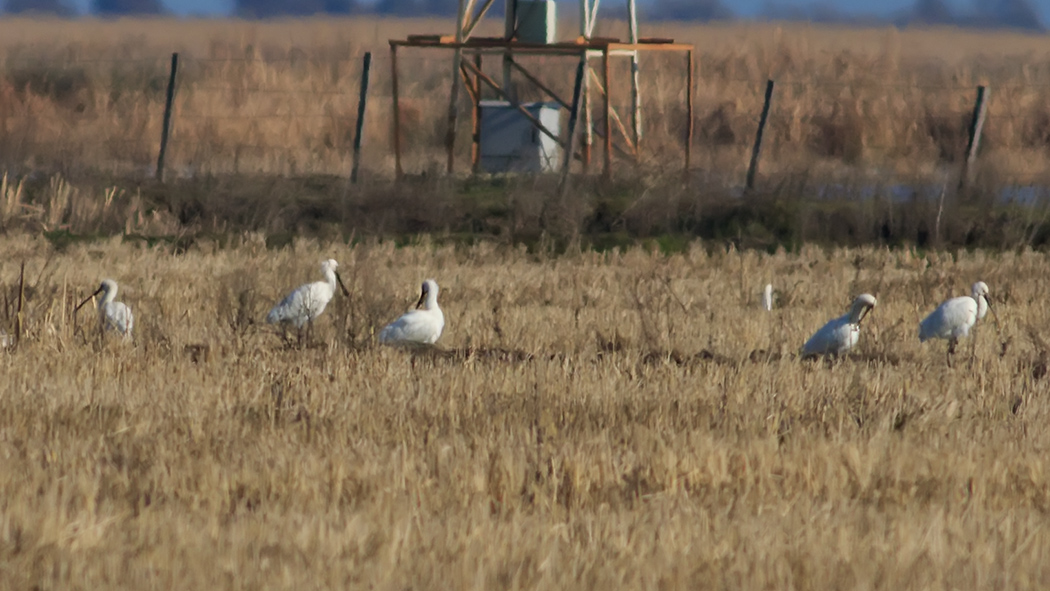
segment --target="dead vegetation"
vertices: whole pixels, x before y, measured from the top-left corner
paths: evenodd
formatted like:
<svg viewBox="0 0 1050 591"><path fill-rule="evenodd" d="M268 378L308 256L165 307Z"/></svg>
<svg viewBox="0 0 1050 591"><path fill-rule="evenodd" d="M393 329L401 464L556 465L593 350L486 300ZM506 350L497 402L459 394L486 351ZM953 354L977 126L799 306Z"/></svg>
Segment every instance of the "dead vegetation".
<svg viewBox="0 0 1050 591"><path fill-rule="evenodd" d="M468 245L484 240L546 253L578 248L605 250L641 244L667 252L683 252L696 239L743 249L796 250L805 244L855 247L868 245L929 248L1043 249L1050 241L1050 200L1042 188L1007 194L991 182L957 193L943 185L905 190L897 185L843 182L833 186L805 179L751 192L744 198L716 182L684 185L675 178L576 179L567 195L559 195L556 178L482 179L429 179L364 185L347 192L344 178L330 177L279 178L234 176L174 181L162 184L99 175L68 180L62 175L29 177L0 176L0 231L42 233L60 250L82 241L113 235L150 245L167 244L181 252L199 240L224 244L239 233L260 233L269 247L282 247L298 237L351 241L387 239L409 244L426 234L437 243Z"/></svg>
<svg viewBox="0 0 1050 591"><path fill-rule="evenodd" d="M387 39L418 33L449 33L449 23L444 21L359 18L262 22L147 20L46 22L6 17L0 27L0 165L17 172L94 170L148 177L156 161L170 53L180 52L181 66L168 168L173 178L229 174L304 175L349 173L361 59L365 51L375 52L363 164L368 179L391 177L390 75ZM980 171L1006 184L1044 183L1047 167L1049 56L1039 36L937 29L896 30L761 24L697 26L645 23L643 34L671 37L697 46L694 165L699 173L740 185L746 167L767 78L778 81L760 171L772 182L799 174L937 180L956 168L963 153L977 84L992 89ZM405 50L400 57L406 165L410 175L443 171L448 55ZM685 111L680 57L651 54L643 60L645 152L640 169L649 175L673 173L682 147ZM523 58L555 91L571 95L572 60ZM465 108L458 140L460 171L468 171L470 134ZM609 20L596 35L625 37L624 24ZM614 106L625 113L630 95L622 84L614 88ZM522 100L544 98L522 85ZM613 73L626 74L628 65L616 61ZM500 66L494 58L485 66L495 76ZM493 20L481 34L493 34L498 27Z"/></svg>
<svg viewBox="0 0 1050 591"><path fill-rule="evenodd" d="M20 261L26 261L21 339L0 352L0 566L11 588L227 587L596 589L665 587L954 589L1021 588L1049 578L1045 450L1048 445L1046 255L1037 253L802 248L796 255L697 245L670 257L639 248L551 255L487 243L467 247L299 241L269 249L263 235L247 233L221 243L201 239L185 248L114 239L70 244L58 252L44 239L18 235L1 239L2 328L12 335ZM973 357L946 368L942 343L921 347L915 335L918 318L947 296L962 294L977 277L989 283L1003 327L1002 340L979 326ZM351 297L336 296L307 347L288 348L260 321L268 306L330 256L340 261ZM438 277L448 326L437 351L400 351L375 345L375 329L401 312L419 278ZM865 324L859 352L835 363L801 363L794 354L807 336L860 292L874 292L881 303ZM104 275L116 278L137 319L134 342L98 341L87 317L75 333L71 309ZM777 288L777 307L769 314L759 309L758 294L767 281Z"/></svg>
<svg viewBox="0 0 1050 591"><path fill-rule="evenodd" d="M652 63L646 124L651 161L609 183L582 181L562 200L544 180L438 179L446 70L442 56L405 58L405 120L412 182L346 187L359 58L366 49L378 52L364 161L371 181L390 173L385 39L445 29L445 23L365 20L263 23L134 21L44 23L6 18L0 25L0 157L9 169L0 187L0 567L11 588L619 588L972 589L1033 587L1049 579L1048 490L1047 269L1047 202L1043 193L1003 194L1002 188L1046 171L1048 60L1040 38L1003 34L756 26L684 28L657 24L646 31L698 44L697 181L688 187L664 174L676 160L683 114L671 63ZM945 368L942 344L918 345L915 326L923 314L980 278L991 286L1003 333L979 327L954 369ZM351 295L335 298L306 343L288 344L261 321L267 308L326 258L339 259ZM441 280L447 329L437 349L398 350L376 346L375 330L402 312L420 278ZM806 337L862 291L881 302L864 327L860 350L841 361L800 362L796 352ZM974 86L980 82L993 87L986 143L975 189L937 201L938 190L959 159ZM71 310L104 276L115 278L137 318L133 343L98 338L93 315ZM760 190L741 199L725 187L740 182L765 78L779 81ZM176 49L184 57L167 185L140 182L155 161L168 54ZM764 314L757 299L766 282L776 286L776 309ZM923 179L902 194L898 176Z"/></svg>

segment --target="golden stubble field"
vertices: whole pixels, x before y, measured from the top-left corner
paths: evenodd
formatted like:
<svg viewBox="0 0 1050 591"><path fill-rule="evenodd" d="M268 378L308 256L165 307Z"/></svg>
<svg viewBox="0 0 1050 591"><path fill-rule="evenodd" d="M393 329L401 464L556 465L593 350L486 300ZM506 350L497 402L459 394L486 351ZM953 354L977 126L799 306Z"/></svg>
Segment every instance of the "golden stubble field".
<svg viewBox="0 0 1050 591"><path fill-rule="evenodd" d="M929 253L867 249L767 255L694 247L685 255L664 256L637 249L622 253L533 254L509 248L322 244L307 241L269 251L260 236L246 235L221 248L201 241L182 254L111 240L54 251L39 238L3 237L0 277L10 303L21 259L27 262L26 337L0 357L0 587L18 589L268 588L479 589L938 589L1045 588L1050 580L1050 490L1046 344L1032 334L1048 326L1046 254ZM316 279L320 259L337 258L352 297L334 299L306 349L290 348L258 321L287 288ZM944 365L944 342L919 346L915 324L937 301L964 293L976 278L988 281L1003 327L979 326L975 361L968 341L952 370ZM437 350L412 352L378 347L372 331L407 308L425 276L438 279L448 326ZM864 327L859 353L838 363L802 363L792 355L808 335L863 290L877 294L880 304ZM133 344L99 340L86 309L74 327L69 311L103 276L115 278L138 318ZM768 280L779 289L774 312L759 311L757 294Z"/></svg>

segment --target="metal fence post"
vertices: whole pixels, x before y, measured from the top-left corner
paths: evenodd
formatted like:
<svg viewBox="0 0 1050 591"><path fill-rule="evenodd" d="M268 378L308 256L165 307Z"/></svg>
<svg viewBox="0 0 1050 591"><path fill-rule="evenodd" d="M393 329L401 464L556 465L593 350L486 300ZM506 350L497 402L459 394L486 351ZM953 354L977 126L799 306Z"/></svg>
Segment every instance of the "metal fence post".
<svg viewBox="0 0 1050 591"><path fill-rule="evenodd" d="M559 195L564 196L577 142L576 137L576 127L582 97L583 83L587 76L588 66L586 54L584 54L578 65L574 85L574 90L568 122L568 134L563 161L563 168L559 188Z"/></svg>
<svg viewBox="0 0 1050 591"><path fill-rule="evenodd" d="M769 113L774 87L774 82L771 78L767 83L765 91L764 103L760 118L746 178L746 189L750 190L754 188L755 178L757 171L762 140Z"/></svg>
<svg viewBox="0 0 1050 591"><path fill-rule="evenodd" d="M960 188L967 186L971 182L972 166L975 161L981 138L984 123L986 118L987 105L989 90L984 86L978 86L975 104L968 136L968 143L960 177Z"/></svg>
<svg viewBox="0 0 1050 591"><path fill-rule="evenodd" d="M360 155L365 117L372 56L371 52L365 52L363 60L363 68L361 76L358 108L354 142L353 147L353 163L350 178L351 183L357 183L359 174L360 160Z"/></svg>
<svg viewBox="0 0 1050 591"><path fill-rule="evenodd" d="M178 65L178 52L172 54L171 60L169 80L167 88L165 107L157 165L155 173L156 180L163 182L166 152L170 133L173 103Z"/></svg>

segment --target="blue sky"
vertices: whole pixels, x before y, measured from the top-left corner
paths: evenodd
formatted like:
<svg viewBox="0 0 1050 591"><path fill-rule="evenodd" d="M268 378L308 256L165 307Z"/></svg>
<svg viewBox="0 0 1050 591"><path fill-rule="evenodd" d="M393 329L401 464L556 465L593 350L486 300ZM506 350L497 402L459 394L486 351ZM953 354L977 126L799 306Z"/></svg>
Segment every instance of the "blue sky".
<svg viewBox="0 0 1050 591"><path fill-rule="evenodd" d="M875 2L871 0L824 0L825 4L836 6L845 12L884 15L905 9L913 4L915 0L883 0ZM233 0L164 0L165 5L175 13L181 15L202 14L219 16L229 14L233 5ZM726 4L737 14L745 17L757 14L765 3L765 0L725 0ZM1050 24L1050 0L1035 0L1031 2L1040 9L1044 24ZM773 0L776 4L804 6L815 2L795 0ZM86 11L90 0L76 0L75 2L81 11ZM961 7L970 4L965 0L949 0L949 4ZM614 0L604 0L612 5L622 5L622 1ZM560 3L578 3L573 0L559 0ZM641 5L648 0L638 0ZM367 3L371 0L362 0Z"/></svg>

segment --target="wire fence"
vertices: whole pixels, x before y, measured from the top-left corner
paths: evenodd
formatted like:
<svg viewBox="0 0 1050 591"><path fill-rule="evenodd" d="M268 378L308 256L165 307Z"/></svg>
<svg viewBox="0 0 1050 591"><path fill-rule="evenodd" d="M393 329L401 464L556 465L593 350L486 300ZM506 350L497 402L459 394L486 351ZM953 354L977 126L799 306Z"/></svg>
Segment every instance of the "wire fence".
<svg viewBox="0 0 1050 591"><path fill-rule="evenodd" d="M388 54L374 55L365 120L357 121L363 57L198 58L180 55L169 109L166 104L172 62L169 55L146 59L39 59L11 56L0 67L0 167L12 172L98 170L150 178L161 164L170 178L220 174L349 175L359 123L363 129L360 158L365 178L393 177L391 61ZM967 175L994 176L1002 184L1050 184L1050 84L1010 82L987 86L983 129L975 126L977 83L955 82L782 77L776 79L754 174L757 183L776 183L800 174L957 175L971 162ZM700 61L694 81L692 172L741 186L746 180L762 110L766 77L719 72ZM615 169L667 175L678 167L688 128L682 68L662 58L643 63L641 127L644 133L635 154L620 129L629 129L630 94L623 63L615 67L610 100L619 120L609 131L615 138ZM451 62L448 52L402 51L398 57L405 172L412 174L444 169ZM572 97L574 58L523 58L522 63L562 97ZM457 173L471 171L470 103L464 95L459 106L459 124L453 137ZM595 136L592 151L597 162L602 162L602 98L595 92L591 102ZM552 100L522 79L513 91L523 101ZM158 162L165 119L169 121L164 163ZM499 59L490 58L484 69L498 80ZM560 133L564 136L568 116L563 114ZM497 98L486 90L481 98Z"/></svg>

